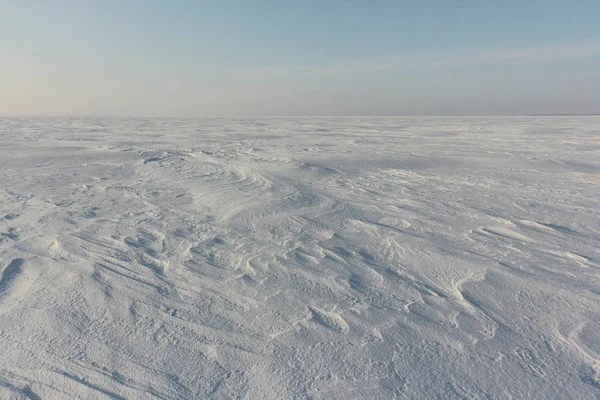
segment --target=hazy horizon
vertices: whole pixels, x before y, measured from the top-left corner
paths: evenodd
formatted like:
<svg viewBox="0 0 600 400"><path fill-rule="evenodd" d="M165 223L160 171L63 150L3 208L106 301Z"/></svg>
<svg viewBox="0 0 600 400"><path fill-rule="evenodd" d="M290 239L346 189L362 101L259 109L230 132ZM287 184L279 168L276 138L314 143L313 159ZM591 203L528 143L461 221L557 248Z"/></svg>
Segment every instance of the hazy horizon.
<svg viewBox="0 0 600 400"><path fill-rule="evenodd" d="M192 2L163 3L156 1L119 3L114 1L84 4L72 0L50 5L39 1L2 4L5 21L0 30L5 39L2 49L7 61L0 64L3 89L0 93L0 116L14 116L230 117L305 116L482 116L570 115L600 114L600 33L595 16L600 12L600 3L584 0L569 4L557 1L520 3L512 0L497 4L467 1L455 6L439 1L427 5L386 1L373 5L340 1L294 3L267 1L257 4L241 1L218 5Z"/></svg>

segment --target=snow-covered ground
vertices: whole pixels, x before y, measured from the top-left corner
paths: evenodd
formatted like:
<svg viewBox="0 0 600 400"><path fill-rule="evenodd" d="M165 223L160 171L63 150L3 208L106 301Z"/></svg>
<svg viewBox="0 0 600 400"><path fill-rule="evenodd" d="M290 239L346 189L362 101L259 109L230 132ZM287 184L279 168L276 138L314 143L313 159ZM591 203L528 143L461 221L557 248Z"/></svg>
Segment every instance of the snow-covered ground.
<svg viewBox="0 0 600 400"><path fill-rule="evenodd" d="M177 119L0 118L0 398L58 399L77 398L148 399L237 398L263 399L514 398L600 399L600 117L524 117L520 118L379 118Z"/></svg>

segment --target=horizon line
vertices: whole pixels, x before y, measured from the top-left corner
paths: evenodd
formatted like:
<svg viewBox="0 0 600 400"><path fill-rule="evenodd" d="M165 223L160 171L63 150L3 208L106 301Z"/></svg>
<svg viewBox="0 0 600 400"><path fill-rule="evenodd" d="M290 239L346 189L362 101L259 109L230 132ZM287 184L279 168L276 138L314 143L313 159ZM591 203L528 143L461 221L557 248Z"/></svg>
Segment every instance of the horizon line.
<svg viewBox="0 0 600 400"><path fill-rule="evenodd" d="M600 116L600 113L542 113L520 114L415 114L377 114L373 115L349 114L343 114L321 115L319 114L309 115L216 115L192 116L188 115L174 116L160 116L138 115L116 114L55 114L51 113L47 114L4 114L0 113L0 118L83 118L128 118L151 119L211 119L234 118L380 118L384 117L391 118L449 118L462 117L479 118L502 117L568 117L591 116Z"/></svg>

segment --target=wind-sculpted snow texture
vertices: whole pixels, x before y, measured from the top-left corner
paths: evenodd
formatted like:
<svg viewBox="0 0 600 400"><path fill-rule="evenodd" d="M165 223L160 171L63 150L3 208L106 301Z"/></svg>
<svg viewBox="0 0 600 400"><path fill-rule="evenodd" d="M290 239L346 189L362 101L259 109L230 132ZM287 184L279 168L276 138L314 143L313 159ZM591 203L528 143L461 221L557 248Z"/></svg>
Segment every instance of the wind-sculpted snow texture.
<svg viewBox="0 0 600 400"><path fill-rule="evenodd" d="M0 398L59 399L190 399L196 398L303 399L475 398L591 399L600 397L600 117L525 117L521 118L372 118L190 119L0 118Z"/></svg>

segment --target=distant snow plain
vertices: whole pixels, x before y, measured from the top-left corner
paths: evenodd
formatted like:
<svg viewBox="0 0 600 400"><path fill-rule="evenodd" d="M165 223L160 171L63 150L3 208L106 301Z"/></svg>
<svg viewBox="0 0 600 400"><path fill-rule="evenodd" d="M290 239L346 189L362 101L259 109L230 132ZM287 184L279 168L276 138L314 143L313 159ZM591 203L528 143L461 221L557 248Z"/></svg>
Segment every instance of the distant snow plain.
<svg viewBox="0 0 600 400"><path fill-rule="evenodd" d="M294 118L156 119L39 117L0 118L0 398L51 399L175 399L216 398L283 399L287 398L342 399L439 398L444 399L600 399L600 117L422 118Z"/></svg>

